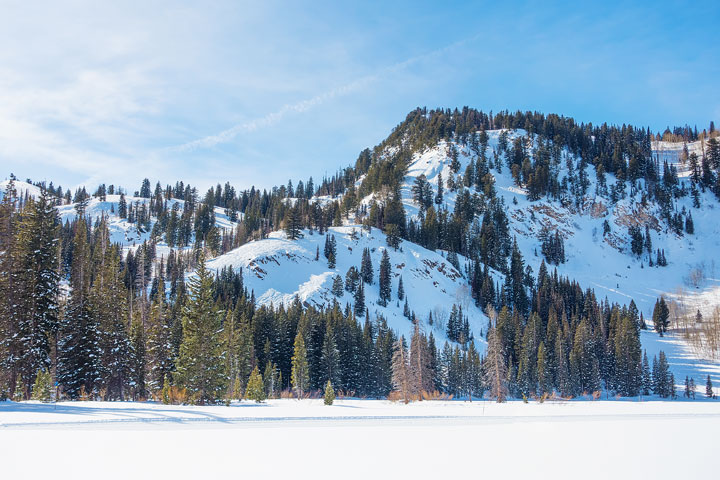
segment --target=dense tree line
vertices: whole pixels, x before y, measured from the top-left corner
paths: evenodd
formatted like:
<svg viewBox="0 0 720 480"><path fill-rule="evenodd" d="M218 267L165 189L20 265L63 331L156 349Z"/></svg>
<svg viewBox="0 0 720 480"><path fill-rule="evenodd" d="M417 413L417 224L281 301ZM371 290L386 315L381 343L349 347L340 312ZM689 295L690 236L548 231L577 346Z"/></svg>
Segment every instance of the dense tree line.
<svg viewBox="0 0 720 480"><path fill-rule="evenodd" d="M492 321L488 335L489 347L485 362L492 362L491 375L495 382L502 382L501 386L488 385L488 390L520 397L538 396L555 393L564 396L574 396L603 390L625 396L639 395L644 386L642 360L639 332L645 325L633 302L628 306L599 302L592 290L582 291L578 284L548 273L543 262L537 278L523 299L515 298L511 288L506 288L502 299L496 301L495 305L501 305L498 312L492 303L487 308Z"/></svg>
<svg viewBox="0 0 720 480"><path fill-rule="evenodd" d="M382 302L402 295L389 289L387 257L374 267L367 251L360 266L351 269L337 287L354 289L355 306L335 304L323 309L302 305L298 300L287 306L258 306L243 284L242 273L225 268L213 276L205 267L206 248L186 257L154 258L151 247L144 245L123 256L121 247L111 243L105 218L91 225L82 217L63 227L46 193L19 206L9 190L2 201L2 256L1 391L4 397L29 398L37 381L51 373L63 398L115 399L174 398L199 404L242 397L257 389L257 380L261 378L263 394L271 396L291 387L298 396L324 388L329 380L335 389L361 396L386 396L393 392L409 400L434 391L466 397L499 390L484 373L492 362L510 396L520 397L554 392L567 397L603 389L623 395L638 395L643 389L643 367L638 334L641 322L633 303L628 308L596 301L593 291L582 291L577 284L548 273L543 264L536 279L524 267L521 254L514 244L507 278L493 298L482 298L493 321L487 334L502 358L480 357L461 308L454 307L446 328L451 341L437 346L432 330L424 333L414 313L410 316L415 326L409 343L392 331L382 317L370 318L367 306L357 304L365 288L378 288ZM197 268L186 284L183 262L190 262ZM67 295L60 294L61 279L68 284ZM332 256L333 236L328 236L328 257Z"/></svg>

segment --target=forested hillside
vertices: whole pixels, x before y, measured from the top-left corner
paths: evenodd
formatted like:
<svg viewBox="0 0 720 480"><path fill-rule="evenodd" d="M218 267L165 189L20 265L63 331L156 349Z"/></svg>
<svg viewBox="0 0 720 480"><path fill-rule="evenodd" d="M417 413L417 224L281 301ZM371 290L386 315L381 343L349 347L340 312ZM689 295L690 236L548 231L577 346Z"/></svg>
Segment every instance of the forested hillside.
<svg viewBox="0 0 720 480"><path fill-rule="evenodd" d="M713 124L705 131L683 126L657 134L640 127L579 124L570 118L526 112L489 114L466 108L460 111L416 109L378 146L361 152L355 164L316 184L312 177L265 191L218 184L203 195L183 182L152 188L148 179L133 193L111 184L71 192L51 183L4 181L0 210L0 396L20 399L35 396L57 381L56 395L73 399L157 399L168 402L212 403L224 399L280 395L283 390L300 396L321 390L330 381L336 390L360 396L393 396L407 400L424 396L569 397L604 391L622 396L675 395L673 374L663 351L654 359L644 356L641 331L651 324L661 336L672 327L665 296L680 286L707 287L717 246L720 150Z"/></svg>

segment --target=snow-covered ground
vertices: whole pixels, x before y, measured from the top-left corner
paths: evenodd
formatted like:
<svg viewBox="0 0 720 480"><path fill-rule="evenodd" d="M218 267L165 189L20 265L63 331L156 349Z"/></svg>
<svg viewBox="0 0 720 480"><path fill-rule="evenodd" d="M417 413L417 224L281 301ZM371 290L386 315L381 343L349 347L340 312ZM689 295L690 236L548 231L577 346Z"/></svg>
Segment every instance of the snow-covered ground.
<svg viewBox="0 0 720 480"><path fill-rule="evenodd" d="M443 401L403 404L377 400L337 400L333 406L324 406L321 400L273 400L263 404L243 402L227 406L189 407L139 403L74 402L57 404L0 402L0 444L3 478L76 478L84 472L102 472L102 478L233 478L261 475L265 478L321 478L330 476L344 478L475 478L501 474L503 478L678 478L689 475L715 479L716 433L720 427L720 400L661 402L656 401L509 403Z"/></svg>

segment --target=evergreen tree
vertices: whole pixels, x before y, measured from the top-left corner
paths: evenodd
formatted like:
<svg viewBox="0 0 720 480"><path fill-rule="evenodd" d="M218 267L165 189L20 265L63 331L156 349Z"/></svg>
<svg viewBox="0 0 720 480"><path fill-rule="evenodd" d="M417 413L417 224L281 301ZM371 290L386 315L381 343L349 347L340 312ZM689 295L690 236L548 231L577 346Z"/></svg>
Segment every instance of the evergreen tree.
<svg viewBox="0 0 720 480"><path fill-rule="evenodd" d="M380 304L386 307L391 298L391 268L389 256L387 250L383 250L379 272L379 290Z"/></svg>
<svg viewBox="0 0 720 480"><path fill-rule="evenodd" d="M139 196L143 198L150 198L151 196L151 188L149 179L145 178L142 183L142 184L141 188L139 192Z"/></svg>
<svg viewBox="0 0 720 480"><path fill-rule="evenodd" d="M226 383L224 355L220 340L221 324L221 316L216 307L213 298L213 277L206 267L204 255L201 254L196 274L188 282L188 295L182 318L183 336L177 366L178 382L186 388L192 401L200 404L213 403L221 398L226 389Z"/></svg>
<svg viewBox="0 0 720 480"><path fill-rule="evenodd" d="M132 388L132 395L135 400L143 400L147 398L146 369L147 371L146 352L146 341L145 328L142 322L141 315L137 315L132 320L130 330L130 339L131 343L130 356L130 384Z"/></svg>
<svg viewBox="0 0 720 480"><path fill-rule="evenodd" d="M689 381L689 390L693 400L695 400L696 390L696 388L694 378L691 377Z"/></svg>
<svg viewBox="0 0 720 480"><path fill-rule="evenodd" d="M281 387L282 383L282 375L278 367L269 360L266 364L265 370L263 376L264 389L266 398L274 398Z"/></svg>
<svg viewBox="0 0 720 480"><path fill-rule="evenodd" d="M360 275L364 283L371 284L373 283L373 278L374 274L373 270L372 261L369 248L364 248L361 261Z"/></svg>
<svg viewBox="0 0 720 480"><path fill-rule="evenodd" d="M712 381L710 375L707 376L706 385L706 397L708 398L712 398L714 397Z"/></svg>
<svg viewBox="0 0 720 480"><path fill-rule="evenodd" d="M446 333L449 340L455 342L459 341L460 337L461 329L461 321L460 316L457 305L453 304L450 315L448 319Z"/></svg>
<svg viewBox="0 0 720 480"><path fill-rule="evenodd" d="M663 398L671 397L674 396L674 380L669 370L669 367L665 353L661 350L658 356L653 362L652 376L653 380L653 392Z"/></svg>
<svg viewBox="0 0 720 480"><path fill-rule="evenodd" d="M360 281L355 291L354 298L354 307L355 315L359 317L363 317L365 313L365 307L364 282Z"/></svg>
<svg viewBox="0 0 720 480"><path fill-rule="evenodd" d="M575 335L572 349L569 356L570 364L570 373L573 380L573 390L576 395L595 392L600 387L595 370L597 366L597 359L595 356L595 346L590 325L587 319L583 319L578 326Z"/></svg>
<svg viewBox="0 0 720 480"><path fill-rule="evenodd" d="M291 376L292 385L299 399L301 398L307 390L309 386L309 369L307 357L307 352L302 332L299 331L295 337L293 355L291 361L292 365Z"/></svg>
<svg viewBox="0 0 720 480"><path fill-rule="evenodd" d="M547 234L543 236L541 247L541 251L548 263L557 265L565 263L565 250L563 237L556 231L554 235Z"/></svg>
<svg viewBox="0 0 720 480"><path fill-rule="evenodd" d="M333 282L331 291L334 296L338 297L342 297L344 294L344 284L341 275L333 275Z"/></svg>
<svg viewBox="0 0 720 480"><path fill-rule="evenodd" d="M525 283L525 271L523 258L516 241L513 241L510 270L506 278L506 284L507 294L510 305L515 307L520 312L525 312L528 306L528 300Z"/></svg>
<svg viewBox="0 0 720 480"><path fill-rule="evenodd" d="M420 330L419 323L416 322L414 328L410 346L408 374L409 380L409 389L412 395L421 399L423 392L431 392L433 389L433 375L430 368L431 358L426 337Z"/></svg>
<svg viewBox="0 0 720 480"><path fill-rule="evenodd" d="M449 155L451 159L450 168L453 173L457 174L460 168L460 163L458 157L459 157L459 153L455 145L456 144L450 144Z"/></svg>
<svg viewBox="0 0 720 480"><path fill-rule="evenodd" d="M125 195L120 193L120 197L118 205L118 215L120 219L127 219L128 213L127 200L126 202Z"/></svg>
<svg viewBox="0 0 720 480"><path fill-rule="evenodd" d="M302 237L302 221L301 214L298 203L295 206L288 208L285 218L285 231L287 238L291 240L295 240Z"/></svg>
<svg viewBox="0 0 720 480"><path fill-rule="evenodd" d="M488 332L488 343L486 356L483 363L483 379L491 398L494 398L499 403L505 402L508 392L506 380L508 376L503 352L502 341L496 327L492 325Z"/></svg>
<svg viewBox="0 0 720 480"><path fill-rule="evenodd" d="M614 383L620 395L627 396L635 396L639 394L643 384L643 377L640 341L636 326L630 317L624 316L615 335L615 362L616 378Z"/></svg>
<svg viewBox="0 0 720 480"><path fill-rule="evenodd" d="M334 235L327 234L326 237L324 251L324 255L328 261L328 268L334 269L336 265L337 243Z"/></svg>
<svg viewBox="0 0 720 480"><path fill-rule="evenodd" d="M545 351L545 345L542 340L538 348L536 365L538 385L538 394L543 395L541 394L547 393L551 390L550 381L547 369L547 357Z"/></svg>
<svg viewBox="0 0 720 480"><path fill-rule="evenodd" d="M48 402L52 400L52 380L50 372L45 369L40 369L37 373L34 385L32 391L32 399L37 401Z"/></svg>
<svg viewBox="0 0 720 480"><path fill-rule="evenodd" d="M7 314L12 326L12 332L4 342L10 354L9 364L10 370L20 377L26 387L33 384L37 372L50 367L50 356L51 340L57 332L59 317L59 272L58 257L59 247L58 230L59 220L51 199L47 191L43 190L38 199L29 198L17 226L15 248L2 253L10 256L11 268L9 272L13 286L12 305Z"/></svg>
<svg viewBox="0 0 720 480"><path fill-rule="evenodd" d="M642 254L644 245L643 236L641 231L638 226L629 226L628 229L628 234L630 238L631 252L638 257Z"/></svg>
<svg viewBox="0 0 720 480"><path fill-rule="evenodd" d="M324 404L328 406L332 405L335 399L335 393L330 380L328 380L325 386L324 393Z"/></svg>
<svg viewBox="0 0 720 480"><path fill-rule="evenodd" d="M438 189L437 194L435 197L435 203L439 206L443 204L444 200L444 188L443 183L442 172L439 172L437 181L438 183Z"/></svg>
<svg viewBox="0 0 720 480"><path fill-rule="evenodd" d="M172 327L166 307L162 300L158 299L152 303L150 310L150 314L148 318L146 336L146 361L148 372L147 380L149 389L153 392L161 389L165 380L171 373L174 369L172 342Z"/></svg>
<svg viewBox="0 0 720 480"><path fill-rule="evenodd" d="M245 394L245 398L249 400L253 400L258 403L263 402L266 398L265 393L265 389L262 377L257 366L255 366L249 378Z"/></svg>
<svg viewBox="0 0 720 480"><path fill-rule="evenodd" d="M396 224L388 223L384 227L384 232L386 236L386 241L387 245L397 251L400 245L401 241L400 229Z"/></svg>
<svg viewBox="0 0 720 480"><path fill-rule="evenodd" d="M405 294L402 276L399 279L398 287L397 292L398 300L402 300L405 298Z"/></svg>
<svg viewBox="0 0 720 480"><path fill-rule="evenodd" d="M418 203L422 212L428 209L433 204L433 192L432 187L423 173L416 178L412 188L413 199Z"/></svg>
<svg viewBox="0 0 720 480"><path fill-rule="evenodd" d="M332 327L328 325L326 331L323 343L320 367L323 379L338 385L340 384L340 355L337 346L334 333Z"/></svg>
<svg viewBox="0 0 720 480"><path fill-rule="evenodd" d="M345 278L345 290L354 294L356 291L360 282L360 275L356 267L352 266L348 269Z"/></svg>
<svg viewBox="0 0 720 480"><path fill-rule="evenodd" d="M70 275L71 294L58 331L58 356L57 379L64 394L73 399L96 394L101 380L100 363L99 326L92 313L89 293L91 282L90 247L87 240L87 225L82 218L75 223L74 245Z"/></svg>
<svg viewBox="0 0 720 480"><path fill-rule="evenodd" d="M647 353L645 352L643 353L642 368L642 394L646 396L650 395L652 388L652 380L650 368L648 360Z"/></svg>
<svg viewBox="0 0 720 480"><path fill-rule="evenodd" d="M669 310L663 296L659 300L657 300L655 306L653 310L653 323L655 331L659 333L661 338L666 331L669 325Z"/></svg>
<svg viewBox="0 0 720 480"><path fill-rule="evenodd" d="M557 331L555 343L555 356L557 363L557 372L555 382L556 388L561 395L566 396L570 394L572 390L572 382L571 382L565 345L565 341L562 332L559 328Z"/></svg>

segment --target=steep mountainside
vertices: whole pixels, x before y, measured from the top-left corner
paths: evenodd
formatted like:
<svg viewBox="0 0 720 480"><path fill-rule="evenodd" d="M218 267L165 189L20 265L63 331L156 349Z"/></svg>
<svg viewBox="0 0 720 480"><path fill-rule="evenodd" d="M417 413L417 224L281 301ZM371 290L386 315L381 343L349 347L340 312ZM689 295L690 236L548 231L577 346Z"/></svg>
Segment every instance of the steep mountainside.
<svg viewBox="0 0 720 480"><path fill-rule="evenodd" d="M501 130L488 131L488 157L498 155L502 163L501 169L491 169L496 195L503 200L511 233L516 239L526 262L536 274L542 261L542 239L557 232L563 237L566 262L556 265L559 274L575 279L584 287L594 289L600 298L607 296L610 301L626 303L633 299L647 318L660 294L674 295L679 289L696 291L717 286L716 253L720 244L720 205L711 191L698 192L700 208L693 208L693 198L689 195L674 199L674 210L686 218L692 218L695 233L679 232L665 221L658 203L645 201L643 180L638 180L638 188L625 198L613 201L607 192L618 182L613 174L606 174L606 188L599 188L597 175L588 173L588 193L580 205L563 198L555 199L544 197L533 201L528 198L528 190L515 182L498 147ZM436 197L438 190L438 180L456 177L451 171L452 151L457 152L460 177L475 157L469 146L452 142L442 141L413 155L400 187L404 208L410 217L419 218L420 205L413 197L413 186L421 175L426 178ZM681 188L690 191L688 166L675 154L682 151L682 143L659 142L655 144L654 157L669 159L669 152L674 152L669 166L677 168ZM646 224L649 228L652 254L632 255L628 227L639 226L644 234ZM561 184L568 176L568 166L579 161L564 149L561 160L552 168L552 174ZM506 131L508 144L518 139L526 143L531 160L538 144L522 130ZM458 196L463 188L453 192L444 185L444 200L440 207L451 212L455 210ZM656 263L658 249L664 252L668 266L658 267ZM368 206L374 198L381 202L379 194L370 194L361 202ZM690 145L690 151L700 151L700 141ZM482 191L472 187L464 190L482 196ZM649 266L651 256L654 267ZM605 221L610 231L605 231Z"/></svg>
<svg viewBox="0 0 720 480"><path fill-rule="evenodd" d="M406 335L412 331L412 322L403 312L407 301L427 332L439 339L445 338L447 324L453 305L461 308L477 341L483 345L482 333L487 325L484 315L473 303L466 280L458 270L439 254L409 242L402 242L398 250L388 247L384 234L376 228L368 231L357 225L330 228L326 234L335 238L337 243L336 266L331 269L323 253L326 236L305 230L303 238L294 241L288 240L283 232L274 233L267 239L248 243L208 262L208 268L219 270L229 266L237 271L242 268L245 286L256 294L257 303L267 305L290 304L296 296L305 304L323 307L337 301L342 306L354 307L355 299L346 287L340 296L332 294L333 278L339 275L345 284L347 271L352 267L360 268L363 249L369 249L374 271L372 284L364 287L365 305L372 318L381 315L386 318L390 327ZM380 305L378 271L383 250L388 252L391 266L391 300L387 306ZM401 278L406 299L398 299L398 289Z"/></svg>

